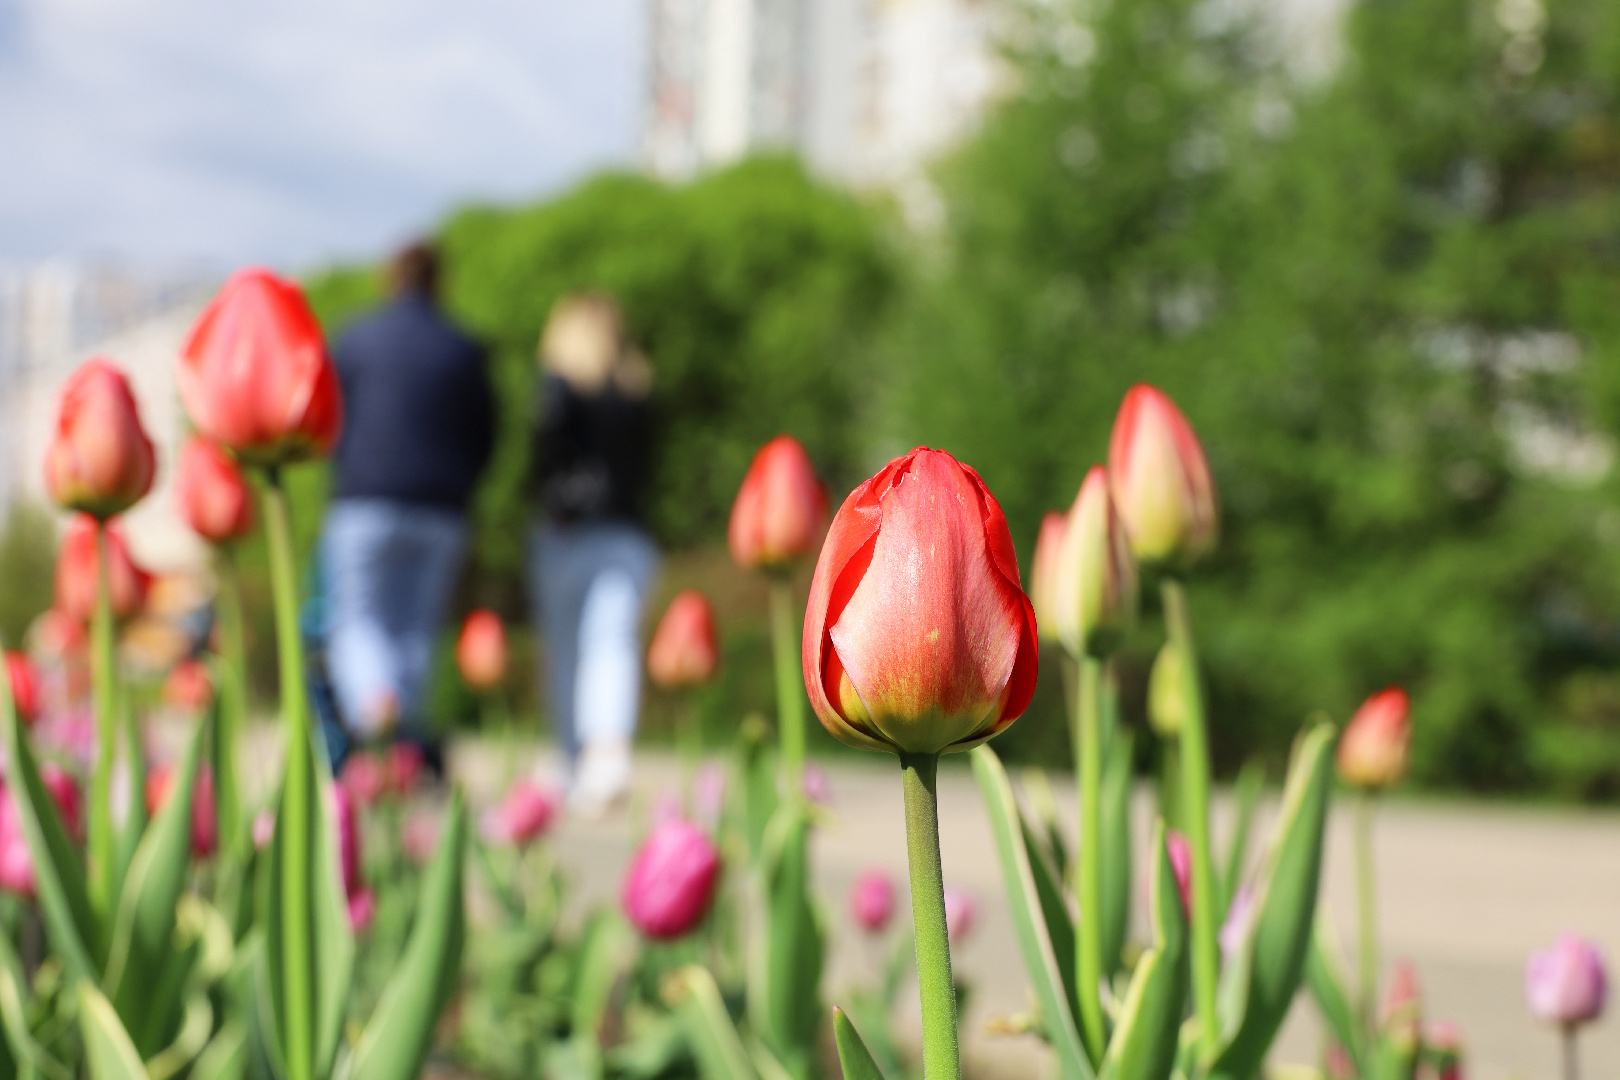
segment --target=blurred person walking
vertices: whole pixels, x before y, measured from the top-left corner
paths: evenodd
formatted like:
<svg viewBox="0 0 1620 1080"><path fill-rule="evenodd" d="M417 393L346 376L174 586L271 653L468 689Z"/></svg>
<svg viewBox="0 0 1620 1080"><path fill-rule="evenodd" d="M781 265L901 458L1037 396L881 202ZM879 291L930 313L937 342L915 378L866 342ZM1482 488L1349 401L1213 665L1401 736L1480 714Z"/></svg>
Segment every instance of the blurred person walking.
<svg viewBox="0 0 1620 1080"><path fill-rule="evenodd" d="M538 354L543 374L535 450L540 518L531 545L531 581L546 652L542 659L554 729L571 771L570 801L576 812L599 815L627 791L631 772L630 745L637 719L641 678L638 624L657 561L657 549L642 524L640 503L649 467L651 368L626 340L620 310L612 300L597 293L581 293L559 299L546 323Z"/></svg>
<svg viewBox="0 0 1620 1080"><path fill-rule="evenodd" d="M492 449L494 410L484 351L449 320L438 306L440 258L432 245L416 242L399 253L390 265L390 301L349 327L332 348L345 402L345 425L334 459L334 499L327 516L320 555L328 591L328 669L345 731L329 733L329 744L348 734L369 741L392 733L417 744L436 771L442 763L425 714L425 688L434 648L468 544L467 504ZM337 767L347 749L347 738L327 747Z"/></svg>

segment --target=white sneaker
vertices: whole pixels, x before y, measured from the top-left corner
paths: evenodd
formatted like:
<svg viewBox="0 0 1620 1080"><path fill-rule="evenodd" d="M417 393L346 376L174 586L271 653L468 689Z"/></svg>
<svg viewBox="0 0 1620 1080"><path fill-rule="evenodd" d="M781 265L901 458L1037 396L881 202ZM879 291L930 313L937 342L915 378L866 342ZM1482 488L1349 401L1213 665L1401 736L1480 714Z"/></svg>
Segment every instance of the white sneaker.
<svg viewBox="0 0 1620 1080"><path fill-rule="evenodd" d="M629 740L615 737L590 740L582 749L576 767L573 784L569 794L570 811L588 819L599 818L628 795L631 776L631 752Z"/></svg>

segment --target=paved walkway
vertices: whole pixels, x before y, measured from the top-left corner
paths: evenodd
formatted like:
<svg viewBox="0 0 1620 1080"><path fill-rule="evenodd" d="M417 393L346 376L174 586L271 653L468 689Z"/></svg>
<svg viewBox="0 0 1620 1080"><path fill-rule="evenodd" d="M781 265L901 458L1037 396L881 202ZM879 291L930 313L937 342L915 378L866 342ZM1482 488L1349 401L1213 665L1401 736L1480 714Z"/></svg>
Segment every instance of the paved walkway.
<svg viewBox="0 0 1620 1080"><path fill-rule="evenodd" d="M1620 962L1620 814L1403 799L1386 807L1378 824L1379 895L1386 958L1408 957L1418 964L1431 1018L1460 1023L1469 1044L1469 1076L1475 1080L1554 1080L1557 1074L1555 1035L1532 1022L1524 1011L1521 980L1525 956L1569 928L1591 937ZM979 1078L1048 1076L1042 1049L1028 1037L986 1035L987 1018L1027 1008L1025 982L976 788L966 768L946 768L940 776L941 835L947 883L967 888L979 897L981 919L971 939L958 952L959 970L974 983L974 998L966 1021L968 1061ZM854 933L841 933L850 882L866 866L881 866L905 881L904 836L897 768L874 754L871 759L841 760L831 768L831 819L818 835L816 867L837 943L827 984L831 1001L871 960ZM642 821L658 792L673 789L678 771L668 756L647 753L641 759L636 795L629 809L601 822L565 821L555 836L560 855L584 900L612 901L628 854L632 824ZM499 750L487 743L463 743L454 762L475 798L490 798L502 779L537 759L537 749ZM1352 941L1353 885L1348 814L1341 809L1331 822L1325 895L1346 943ZM1620 1019L1600 1021L1585 1039L1585 1080L1620 1079ZM1303 1000L1289 1021L1276 1061L1313 1060L1320 1028ZM1151 809L1145 794L1138 801L1140 843ZM1072 815L1073 797L1058 791L1064 811ZM1217 834L1223 834L1224 806L1217 806ZM1256 842L1269 826L1263 811Z"/></svg>

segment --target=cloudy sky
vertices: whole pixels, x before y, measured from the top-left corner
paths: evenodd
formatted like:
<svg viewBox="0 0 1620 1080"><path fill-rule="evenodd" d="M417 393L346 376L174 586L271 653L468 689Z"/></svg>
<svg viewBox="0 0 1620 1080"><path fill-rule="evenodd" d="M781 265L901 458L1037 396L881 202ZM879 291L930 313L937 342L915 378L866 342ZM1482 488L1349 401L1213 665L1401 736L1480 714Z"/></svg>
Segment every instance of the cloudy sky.
<svg viewBox="0 0 1620 1080"><path fill-rule="evenodd" d="M643 90L644 0L0 0L0 260L27 260L56 255L107 255L140 261L196 260L225 265L264 259L289 269L386 248L463 199L524 197L551 190L603 164L634 160Z"/></svg>

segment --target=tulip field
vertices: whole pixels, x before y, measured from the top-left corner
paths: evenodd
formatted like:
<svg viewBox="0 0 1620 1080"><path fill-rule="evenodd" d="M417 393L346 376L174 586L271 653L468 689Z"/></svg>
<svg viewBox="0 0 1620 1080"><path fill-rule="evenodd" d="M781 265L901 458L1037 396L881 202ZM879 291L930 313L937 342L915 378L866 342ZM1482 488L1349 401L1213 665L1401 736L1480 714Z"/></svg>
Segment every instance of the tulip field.
<svg viewBox="0 0 1620 1080"><path fill-rule="evenodd" d="M704 761L692 714L676 728L681 790L630 823L638 839L613 904L579 905L547 837L563 808L560 793L525 774L478 810L452 789L440 814L419 805L425 762L405 744L359 751L333 776L314 723L298 612L304 578L293 541L283 470L331 451L344 405L318 327L298 287L262 269L234 274L202 315L177 360L177 384L194 432L177 467L179 512L217 552L217 629L205 661L169 677L193 716L174 760L149 760L148 717L120 671L114 642L147 588L117 522L151 488L156 458L127 382L111 361L89 360L65 388L45 471L52 498L73 516L61 543L53 619L61 656L86 668L91 725L67 736L44 718L34 661L10 650L0 700L6 769L0 831L0 1075L65 1080L403 1080L450 1067L487 1077L940 1080L962 1077L961 975L951 954L985 906L1008 914L1030 1007L1011 1035L1043 1045L1049 1074L1069 1080L1258 1080L1295 1002L1306 1000L1325 1033L1305 1074L1325 1080L1459 1080L1468 1033L1426 1020L1413 968L1382 980L1374 834L1382 794L1404 775L1411 724L1405 691L1379 688L1351 718L1310 717L1299 726L1275 813L1258 826L1263 775L1247 770L1234 785L1232 827L1212 827L1214 743L1200 672L1201 623L1185 585L1220 542L1220 498L1200 440L1178 405L1152 385L1134 386L1119 406L1107 452L1022 561L993 490L948 448L915 448L832 501L800 442L783 434L759 449L735 499L727 540L738 573L759 575L769 588L776 712L736 722L724 758ZM807 756L807 706L832 737L883 758L903 809L906 877L864 873L836 918L816 898L826 772ZM1581 1076L1580 1030L1604 1008L1603 958L1572 934L1528 960L1525 1003L1560 1044L1566 1078ZM249 730L236 541L255 526L266 535L280 681L269 731ZM721 655L715 610L700 591L677 593L651 633L647 674L668 692L687 696L715 677ZM948 888L941 858L940 759L967 759L1001 888L978 898ZM1016 779L997 755L995 738L1025 714L1042 664L1060 667L1075 759ZM454 654L463 680L509 731L507 629L492 611L467 617ZM1325 836L1336 800L1353 813L1358 894L1354 938L1344 948L1320 914ZM1141 716L1129 715L1113 660L1146 595L1157 595L1167 626ZM887 942L855 988L828 985L829 950L843 932ZM1159 742L1150 827L1132 823L1139 739ZM1073 785L1072 820L1060 819L1049 785ZM812 565L808 592L797 592L793 570ZM275 760L269 785L247 782Z"/></svg>

